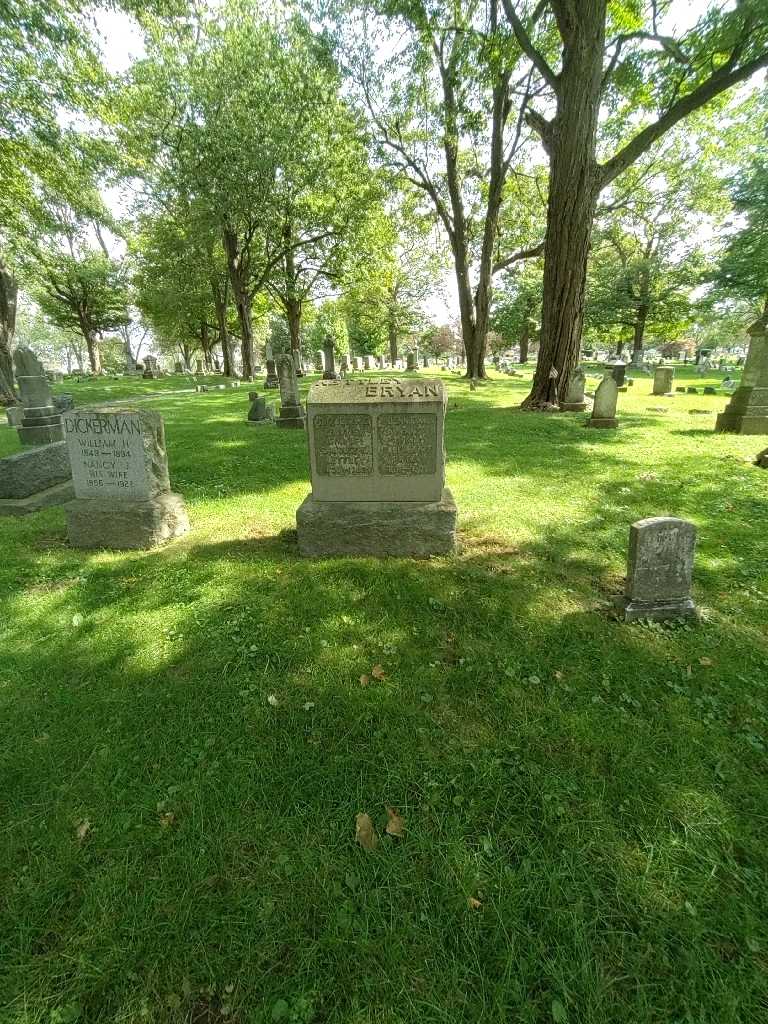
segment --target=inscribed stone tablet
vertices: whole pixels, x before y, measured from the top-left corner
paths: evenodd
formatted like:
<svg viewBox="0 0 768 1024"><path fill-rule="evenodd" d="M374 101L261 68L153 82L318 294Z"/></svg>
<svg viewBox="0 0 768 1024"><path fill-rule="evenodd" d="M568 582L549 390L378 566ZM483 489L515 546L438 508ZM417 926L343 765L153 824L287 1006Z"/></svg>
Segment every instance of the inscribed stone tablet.
<svg viewBox="0 0 768 1024"><path fill-rule="evenodd" d="M678 600L688 598L691 592L696 530L692 524L684 520L668 517L653 517L633 524L630 531L629 561L627 579L627 595L632 601L651 602Z"/></svg>
<svg viewBox="0 0 768 1024"><path fill-rule="evenodd" d="M317 472L323 476L344 477L370 475L373 470L373 441L372 416L365 414L321 414L314 417L314 438Z"/></svg>
<svg viewBox="0 0 768 1024"><path fill-rule="evenodd" d="M153 412L130 410L81 409L66 412L62 418L72 469L76 498L107 498L119 500L142 500L169 489L162 417Z"/></svg>
<svg viewBox="0 0 768 1024"><path fill-rule="evenodd" d="M381 475L410 476L437 473L437 415L433 413L380 414L377 421L378 437L378 470Z"/></svg>

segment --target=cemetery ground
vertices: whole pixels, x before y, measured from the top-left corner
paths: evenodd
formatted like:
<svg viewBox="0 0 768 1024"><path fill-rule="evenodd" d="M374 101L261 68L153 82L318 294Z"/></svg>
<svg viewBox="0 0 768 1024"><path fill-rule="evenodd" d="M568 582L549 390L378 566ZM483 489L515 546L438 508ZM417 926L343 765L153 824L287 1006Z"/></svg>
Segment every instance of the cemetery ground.
<svg viewBox="0 0 768 1024"><path fill-rule="evenodd" d="M151 403L165 418L172 485L185 497L193 529L160 552L94 553L68 549L61 508L0 522L2 842L0 846L0 1019L4 1024L118 1022L398 1024L459 1022L733 1024L764 1019L768 1010L768 797L767 474L749 464L766 439L712 433L726 396L652 397L650 377L619 396L619 431L585 430L586 413L545 416L516 411L529 386L526 378L495 378L473 392L448 374L447 481L459 505L460 554L431 560L301 559L295 548L295 511L309 490L305 432L247 426L247 385L232 391L161 397ZM665 513L693 520L699 531L694 595L704 617L698 627L626 625L613 618L608 598L621 590L630 522ZM60 384L77 403L165 390L165 381ZM356 814L371 815L379 843L367 851L354 838ZM14 431L3 429L0 454L18 450Z"/></svg>

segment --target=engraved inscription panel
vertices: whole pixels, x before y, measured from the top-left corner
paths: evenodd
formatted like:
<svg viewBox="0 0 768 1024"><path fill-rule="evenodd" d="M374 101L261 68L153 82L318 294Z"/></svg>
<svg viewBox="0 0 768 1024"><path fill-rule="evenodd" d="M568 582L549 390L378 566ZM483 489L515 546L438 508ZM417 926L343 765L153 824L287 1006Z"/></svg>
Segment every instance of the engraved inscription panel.
<svg viewBox="0 0 768 1024"><path fill-rule="evenodd" d="M149 488L142 424L139 416L124 413L82 414L75 411L66 414L62 419L72 470L76 497L140 499L148 496Z"/></svg>
<svg viewBox="0 0 768 1024"><path fill-rule="evenodd" d="M373 440L372 417L368 414L349 414L338 413L315 415L313 423L315 459L318 474L333 477L350 477L371 475L373 471Z"/></svg>
<svg viewBox="0 0 768 1024"><path fill-rule="evenodd" d="M645 527L639 531L635 551L634 565L630 565L629 581L631 596L636 600L653 601L663 599L677 599L689 596L692 580L694 545L694 533L689 524L682 523L678 525L658 525Z"/></svg>
<svg viewBox="0 0 768 1024"><path fill-rule="evenodd" d="M392 414L380 414L377 423L378 445L378 472L385 476L408 476L429 475L437 473L437 417L434 413Z"/></svg>

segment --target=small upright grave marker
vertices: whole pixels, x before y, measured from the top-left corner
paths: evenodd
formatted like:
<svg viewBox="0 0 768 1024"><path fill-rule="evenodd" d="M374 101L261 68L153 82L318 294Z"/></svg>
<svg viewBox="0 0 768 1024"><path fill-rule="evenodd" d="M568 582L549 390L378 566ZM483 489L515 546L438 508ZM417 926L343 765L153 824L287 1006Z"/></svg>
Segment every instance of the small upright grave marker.
<svg viewBox="0 0 768 1024"><path fill-rule="evenodd" d="M618 385L614 376L610 370L606 370L603 379L596 389L592 414L586 425L587 427L614 429L618 427L618 422L616 416L616 410L618 394Z"/></svg>
<svg viewBox="0 0 768 1024"><path fill-rule="evenodd" d="M627 576L624 595L617 602L622 609L625 621L629 622L647 619L658 621L699 617L691 595L696 535L695 525L685 520L671 517L652 517L635 522L630 528L630 535Z"/></svg>
<svg viewBox="0 0 768 1024"><path fill-rule="evenodd" d="M13 360L23 408L21 423L17 428L19 439L22 445L44 445L62 440L61 414L53 402L50 388L41 362L29 348L19 347L14 354Z"/></svg>
<svg viewBox="0 0 768 1024"><path fill-rule="evenodd" d="M292 355L286 353L279 356L276 362L279 381L281 405L279 418L274 421L277 427L304 429L305 425L305 415L299 397L298 386L295 368L295 362Z"/></svg>
<svg viewBox="0 0 768 1024"><path fill-rule="evenodd" d="M674 377L674 366L658 365L654 372L653 388L652 393L654 396L667 395L672 392L672 384Z"/></svg>
<svg viewBox="0 0 768 1024"><path fill-rule="evenodd" d="M584 411L587 407L587 402L584 396L586 381L586 375L582 367L578 366L574 370L571 375L565 397L561 405L561 409L568 412L579 411Z"/></svg>

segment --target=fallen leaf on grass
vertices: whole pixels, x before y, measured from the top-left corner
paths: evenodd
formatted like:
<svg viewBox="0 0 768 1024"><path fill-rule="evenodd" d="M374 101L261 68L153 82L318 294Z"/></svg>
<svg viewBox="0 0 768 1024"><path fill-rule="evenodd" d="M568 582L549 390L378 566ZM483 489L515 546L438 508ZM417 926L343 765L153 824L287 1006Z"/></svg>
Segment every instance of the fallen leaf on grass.
<svg viewBox="0 0 768 1024"><path fill-rule="evenodd" d="M277 697L273 694L271 694L267 697L267 701L270 706L274 707L278 706L279 702Z"/></svg>
<svg viewBox="0 0 768 1024"><path fill-rule="evenodd" d="M473 910L481 909L483 903L475 897L469 897L467 901L468 907Z"/></svg>
<svg viewBox="0 0 768 1024"><path fill-rule="evenodd" d="M383 666L379 664L375 664L371 671L371 674L375 680L383 680L386 676Z"/></svg>
<svg viewBox="0 0 768 1024"><path fill-rule="evenodd" d="M76 825L75 833L79 842L83 842L90 831L92 826L89 820L83 820Z"/></svg>
<svg viewBox="0 0 768 1024"><path fill-rule="evenodd" d="M711 659L707 657L700 657L699 660L700 665L707 667L712 666L713 663Z"/></svg>
<svg viewBox="0 0 768 1024"><path fill-rule="evenodd" d="M387 807L388 822L385 829L386 833L394 837L403 837L405 830L405 821L393 808Z"/></svg>
<svg viewBox="0 0 768 1024"><path fill-rule="evenodd" d="M368 686L370 679L369 675L364 674L360 676L359 681L362 686Z"/></svg>
<svg viewBox="0 0 768 1024"><path fill-rule="evenodd" d="M370 852L374 850L378 844L379 839L372 820L368 814L364 813L358 813L356 817L356 825L355 836L356 840L366 851Z"/></svg>
<svg viewBox="0 0 768 1024"><path fill-rule="evenodd" d="M174 824L175 820L175 814L172 812L165 812L160 815L159 820L161 828L166 829L170 828Z"/></svg>

